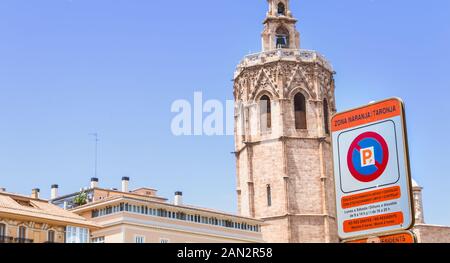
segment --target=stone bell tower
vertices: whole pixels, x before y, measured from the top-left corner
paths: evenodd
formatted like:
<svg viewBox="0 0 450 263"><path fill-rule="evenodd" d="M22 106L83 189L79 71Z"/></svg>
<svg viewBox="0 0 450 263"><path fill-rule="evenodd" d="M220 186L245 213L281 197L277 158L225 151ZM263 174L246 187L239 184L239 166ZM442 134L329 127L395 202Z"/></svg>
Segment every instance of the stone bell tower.
<svg viewBox="0 0 450 263"><path fill-rule="evenodd" d="M262 52L245 57L237 67L234 78L235 116L235 149L237 164L237 184L238 206L241 215L263 219L265 223L262 230L264 240L268 242L338 242L335 218L335 202L329 120L335 109L333 69L326 59L316 52L300 49L300 35L296 28L296 21L290 10L289 0L269 0L269 9L264 24L264 30L262 34Z"/></svg>

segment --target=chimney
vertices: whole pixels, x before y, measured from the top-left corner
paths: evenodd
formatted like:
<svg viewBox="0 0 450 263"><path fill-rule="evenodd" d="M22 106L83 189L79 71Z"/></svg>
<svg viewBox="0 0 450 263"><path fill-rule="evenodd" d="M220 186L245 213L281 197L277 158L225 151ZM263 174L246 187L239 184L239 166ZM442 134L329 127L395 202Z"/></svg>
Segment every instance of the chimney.
<svg viewBox="0 0 450 263"><path fill-rule="evenodd" d="M56 184L55 184L51 186L51 198L52 200L57 198L58 196L58 190L59 186Z"/></svg>
<svg viewBox="0 0 450 263"><path fill-rule="evenodd" d="M97 188L98 186L99 179L95 177L93 178L91 178L90 186L91 190L93 188Z"/></svg>
<svg viewBox="0 0 450 263"><path fill-rule="evenodd" d="M6 192L6 188L0 188L0 192Z"/></svg>
<svg viewBox="0 0 450 263"><path fill-rule="evenodd" d="M183 193L181 191L177 191L176 193L175 191L174 204L174 205L179 206L183 205L183 197L182 199Z"/></svg>
<svg viewBox="0 0 450 263"><path fill-rule="evenodd" d="M126 192L126 193L128 192L128 188L130 179L129 177L122 177L122 185L121 190L122 192Z"/></svg>
<svg viewBox="0 0 450 263"><path fill-rule="evenodd" d="M35 199L39 199L39 197L40 189L36 188L34 189L32 189L32 191L31 198Z"/></svg>

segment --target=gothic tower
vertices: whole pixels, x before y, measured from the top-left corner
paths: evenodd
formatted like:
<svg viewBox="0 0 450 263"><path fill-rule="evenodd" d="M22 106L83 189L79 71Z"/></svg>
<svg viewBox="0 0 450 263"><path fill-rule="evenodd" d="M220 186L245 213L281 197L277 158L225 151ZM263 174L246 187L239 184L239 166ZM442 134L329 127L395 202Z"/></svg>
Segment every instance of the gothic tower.
<svg viewBox="0 0 450 263"><path fill-rule="evenodd" d="M300 49L300 35L296 29L296 20L290 11L289 0L269 0L269 9L264 24L264 30L262 34L262 52L245 57L237 67L234 78L235 116L235 149L237 164L237 184L238 206L241 215L263 219L265 223L262 229L264 240L268 242L338 242L335 218L335 204L329 120L335 109L333 69L326 59L316 52Z"/></svg>

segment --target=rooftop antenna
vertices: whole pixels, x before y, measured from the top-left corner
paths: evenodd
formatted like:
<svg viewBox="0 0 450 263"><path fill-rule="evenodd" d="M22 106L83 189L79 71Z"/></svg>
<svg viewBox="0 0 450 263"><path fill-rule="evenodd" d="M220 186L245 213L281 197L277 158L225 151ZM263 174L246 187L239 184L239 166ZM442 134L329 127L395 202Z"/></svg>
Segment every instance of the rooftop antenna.
<svg viewBox="0 0 450 263"><path fill-rule="evenodd" d="M99 137L98 133L90 133L89 135L94 137L94 156L94 177L97 178L98 178L98 147Z"/></svg>

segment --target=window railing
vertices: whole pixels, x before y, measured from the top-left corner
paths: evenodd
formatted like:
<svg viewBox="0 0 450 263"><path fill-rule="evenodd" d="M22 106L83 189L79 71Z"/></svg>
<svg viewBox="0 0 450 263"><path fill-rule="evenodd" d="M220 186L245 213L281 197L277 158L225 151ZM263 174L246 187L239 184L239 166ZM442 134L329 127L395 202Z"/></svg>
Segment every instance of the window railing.
<svg viewBox="0 0 450 263"><path fill-rule="evenodd" d="M33 243L33 240L32 239L20 238L14 238L14 242L17 243Z"/></svg>
<svg viewBox="0 0 450 263"><path fill-rule="evenodd" d="M7 236L0 236L0 243L13 243L14 239L13 237Z"/></svg>

